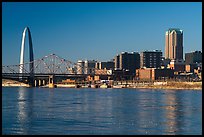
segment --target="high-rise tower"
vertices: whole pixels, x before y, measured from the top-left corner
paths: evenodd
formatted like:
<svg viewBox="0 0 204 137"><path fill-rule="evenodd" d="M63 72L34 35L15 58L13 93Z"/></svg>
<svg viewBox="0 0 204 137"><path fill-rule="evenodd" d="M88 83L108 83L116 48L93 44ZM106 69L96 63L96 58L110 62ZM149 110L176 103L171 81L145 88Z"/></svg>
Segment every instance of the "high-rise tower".
<svg viewBox="0 0 204 137"><path fill-rule="evenodd" d="M179 29L171 28L167 31L166 30L165 41L165 58L168 59L174 59L174 60L178 59L180 59L178 60L183 59L183 31Z"/></svg>

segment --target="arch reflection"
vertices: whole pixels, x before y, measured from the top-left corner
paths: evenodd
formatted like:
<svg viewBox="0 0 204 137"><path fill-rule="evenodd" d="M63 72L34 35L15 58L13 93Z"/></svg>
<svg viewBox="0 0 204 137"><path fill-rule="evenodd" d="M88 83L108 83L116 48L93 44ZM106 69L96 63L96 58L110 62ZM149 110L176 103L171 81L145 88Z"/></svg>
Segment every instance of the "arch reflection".
<svg viewBox="0 0 204 137"><path fill-rule="evenodd" d="M23 134L28 134L29 128L31 124L30 123L32 116L32 91L30 92L31 89L29 87L29 91L28 89L23 87L19 87L18 91L17 108L18 112L17 113L17 120L19 124L20 132Z"/></svg>

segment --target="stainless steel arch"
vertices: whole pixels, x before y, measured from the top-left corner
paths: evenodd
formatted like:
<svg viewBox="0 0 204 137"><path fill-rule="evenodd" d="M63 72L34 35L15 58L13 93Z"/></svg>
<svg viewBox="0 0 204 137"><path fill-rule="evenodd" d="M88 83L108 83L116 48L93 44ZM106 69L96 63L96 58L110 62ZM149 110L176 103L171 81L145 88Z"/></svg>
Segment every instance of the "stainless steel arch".
<svg viewBox="0 0 204 137"><path fill-rule="evenodd" d="M21 49L20 58L20 64L19 73L23 73L23 69L24 57L24 51L25 41L26 31L28 31L29 43L29 53L30 59L29 61L31 62L29 66L30 74L30 78L33 78L34 68L33 70L34 65L34 61L33 63L34 57L33 50L32 41L30 29L27 27L26 27L23 32L22 41Z"/></svg>

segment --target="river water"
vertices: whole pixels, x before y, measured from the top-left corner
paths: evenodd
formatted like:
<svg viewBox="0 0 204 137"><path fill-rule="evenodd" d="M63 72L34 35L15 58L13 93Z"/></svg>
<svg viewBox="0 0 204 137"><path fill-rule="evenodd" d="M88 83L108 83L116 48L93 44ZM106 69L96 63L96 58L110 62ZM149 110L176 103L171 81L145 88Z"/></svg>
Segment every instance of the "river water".
<svg viewBox="0 0 204 137"><path fill-rule="evenodd" d="M191 134L202 135L202 90L168 90L134 89L94 89L88 88L84 89L66 88L57 88L53 89L45 88L34 88L12 87L2 87L2 134L32 134L37 135L41 134L78 135L133 135L164 135L175 134L184 135Z"/></svg>

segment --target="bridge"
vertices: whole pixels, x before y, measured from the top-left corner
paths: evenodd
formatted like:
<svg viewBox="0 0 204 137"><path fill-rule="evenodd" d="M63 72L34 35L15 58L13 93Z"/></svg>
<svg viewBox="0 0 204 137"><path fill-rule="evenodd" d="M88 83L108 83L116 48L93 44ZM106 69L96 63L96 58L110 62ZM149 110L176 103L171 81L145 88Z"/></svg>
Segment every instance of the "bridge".
<svg viewBox="0 0 204 137"><path fill-rule="evenodd" d="M23 32L21 51L20 58L20 64L12 65L2 66L2 79L9 79L19 81L24 83L29 84L30 87L39 86L49 84L49 87L54 87L56 81L68 78L73 78L76 80L83 80L88 76L95 76L94 72L99 69L95 68L88 68L84 66L82 66L74 62L65 59L55 54L53 54L47 55L39 59L34 60L33 47L32 42L31 33L28 27L26 27ZM24 52L25 40L26 32L28 32L29 42L29 51L30 59L28 62L24 63ZM84 74L84 70L86 70L87 69L92 69L92 73L88 73ZM103 72L98 71L101 72L96 75L108 75Z"/></svg>

